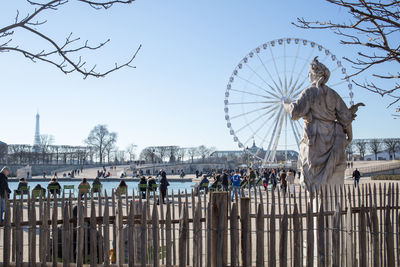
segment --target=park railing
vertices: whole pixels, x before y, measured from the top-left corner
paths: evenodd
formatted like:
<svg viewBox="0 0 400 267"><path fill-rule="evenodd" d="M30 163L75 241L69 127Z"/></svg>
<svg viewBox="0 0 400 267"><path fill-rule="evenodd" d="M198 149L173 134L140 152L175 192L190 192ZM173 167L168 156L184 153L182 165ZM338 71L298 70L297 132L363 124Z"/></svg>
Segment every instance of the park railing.
<svg viewBox="0 0 400 267"><path fill-rule="evenodd" d="M166 204L157 205L157 194L142 200L140 192L122 195L113 192L110 196L93 196L75 199L62 197L32 198L5 200L5 219L0 228L0 260L4 266L39 263L43 266L52 265L62 262L65 267L74 262L78 266L85 264L107 266L293 266L400 266L399 184L384 183L379 184L364 184L356 188L348 185L337 187L323 187L314 194L310 194L299 186L295 186L293 192L287 194L283 191L260 188L242 189L234 194L231 202L231 192L215 192L207 194L172 192L166 199Z"/></svg>

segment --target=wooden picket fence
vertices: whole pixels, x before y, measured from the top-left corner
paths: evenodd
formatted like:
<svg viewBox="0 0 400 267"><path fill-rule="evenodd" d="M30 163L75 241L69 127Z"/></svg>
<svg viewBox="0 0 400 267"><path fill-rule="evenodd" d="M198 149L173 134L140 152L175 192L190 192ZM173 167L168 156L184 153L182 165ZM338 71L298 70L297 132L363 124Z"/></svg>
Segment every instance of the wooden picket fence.
<svg viewBox="0 0 400 267"><path fill-rule="evenodd" d="M193 192L170 192L165 204L157 205L156 195L142 200L139 192L123 195L114 193L76 199L64 197L32 198L5 200L5 220L0 228L0 261L2 266L21 266L27 263L31 266L81 266L86 264L93 266L285 266L400 266L399 185L390 183L376 184L363 184L357 188L349 185L337 187L323 187L313 196L296 184L293 195L262 188L243 189L235 194L231 202L231 192L219 192L197 195Z"/></svg>

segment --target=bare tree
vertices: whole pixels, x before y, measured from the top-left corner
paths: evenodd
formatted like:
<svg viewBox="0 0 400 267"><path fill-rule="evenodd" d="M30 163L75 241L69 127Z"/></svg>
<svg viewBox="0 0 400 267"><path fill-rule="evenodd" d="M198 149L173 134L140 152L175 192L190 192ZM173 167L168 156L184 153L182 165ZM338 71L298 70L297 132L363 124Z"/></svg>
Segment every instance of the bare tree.
<svg viewBox="0 0 400 267"><path fill-rule="evenodd" d="M132 161L135 159L135 153L137 146L138 145L130 144L129 144L126 149L126 151L129 155L129 160Z"/></svg>
<svg viewBox="0 0 400 267"><path fill-rule="evenodd" d="M42 163L45 164L46 159L46 155L47 155L49 151L50 145L52 145L54 141L54 137L51 135L46 134L42 134L41 136L40 134L40 141L39 145L42 156Z"/></svg>
<svg viewBox="0 0 400 267"><path fill-rule="evenodd" d="M117 134L114 132L109 132L109 131L106 125L98 125L93 128L89 134L88 138L85 141L85 143L92 147L96 149L97 153L99 154L99 158L100 164L103 163L104 158L104 154L106 150L107 149L115 144L117 138Z"/></svg>
<svg viewBox="0 0 400 267"><path fill-rule="evenodd" d="M400 29L400 1L395 0L383 1L378 1L356 0L352 1L336 0L326 0L326 1L347 11L351 18L348 22L316 21L310 21L303 18L297 18L297 23L292 23L300 28L309 29L327 29L331 30L342 38L341 44L355 46L359 52L357 57L353 59L345 57L345 59L352 64L355 70L348 78L355 77L360 74L369 71L371 72L373 77L381 83L384 81L392 81L392 86L382 85L378 85L373 80L362 82L352 80L356 85L382 96L387 95L392 99L390 106L400 101L400 83L399 85L400 72L390 73L382 73L378 67L388 66L395 70L399 69L400 65L400 47L398 44L398 37Z"/></svg>
<svg viewBox="0 0 400 267"><path fill-rule="evenodd" d="M27 5L32 6L32 11L22 17L17 9L13 24L0 28L0 52L13 52L18 53L35 62L40 61L53 65L66 74L74 72L78 72L85 78L89 76L98 77L103 77L110 73L125 67L135 67L131 65L141 47L140 45L130 58L121 64L114 63L114 66L103 71L97 71L95 63L90 65L81 55L86 51L91 51L100 49L108 43L110 39L95 45L90 45L88 40L81 42L81 38L74 36L72 32L67 36L64 41L58 41L41 27L48 22L43 17L47 16L59 9L63 8L72 1L68 0L55 0L40 1L27 0ZM77 0L80 2L95 9L107 9L117 4L130 4L135 0ZM44 44L44 48L37 49L30 43L20 43L19 40L23 34L27 34L31 35L33 39Z"/></svg>
<svg viewBox="0 0 400 267"><path fill-rule="evenodd" d="M385 147L388 151L390 156L390 158L394 160L396 157L395 152L396 154L396 150L399 145L399 140L397 139L391 138L387 138L389 139L384 139L384 143Z"/></svg>
<svg viewBox="0 0 400 267"><path fill-rule="evenodd" d="M180 147L177 153L178 154L178 158L179 158L181 162L183 162L187 152L187 148L184 148Z"/></svg>
<svg viewBox="0 0 400 267"><path fill-rule="evenodd" d="M378 140L377 139L373 139L369 141L368 145L370 150L374 153L375 157L375 160L379 159L377 157L377 155L378 153L381 148L382 143Z"/></svg>
<svg viewBox="0 0 400 267"><path fill-rule="evenodd" d="M179 147L177 146L169 146L168 149L169 158L169 162L176 162L178 155L179 151Z"/></svg>
<svg viewBox="0 0 400 267"><path fill-rule="evenodd" d="M196 158L199 154L198 148L196 147L190 147L192 148L188 148L187 152L191 159L192 164L193 163L195 156Z"/></svg>
<svg viewBox="0 0 400 267"><path fill-rule="evenodd" d="M140 158L146 161L147 162L155 163L156 156L155 151L156 150L152 147L148 147L144 149L143 149L140 154Z"/></svg>
<svg viewBox="0 0 400 267"><path fill-rule="evenodd" d="M169 147L165 146L158 146L153 148L155 151L155 153L161 160L163 162L165 158L168 154L169 150Z"/></svg>
<svg viewBox="0 0 400 267"><path fill-rule="evenodd" d="M198 152L201 157L203 162L205 161L205 158L209 156L213 151L213 149L205 147L206 146L202 145L198 147Z"/></svg>
<svg viewBox="0 0 400 267"><path fill-rule="evenodd" d="M357 140L355 143L355 145L359 152L361 160L365 160L364 159L366 148L367 143L366 142L361 140Z"/></svg>

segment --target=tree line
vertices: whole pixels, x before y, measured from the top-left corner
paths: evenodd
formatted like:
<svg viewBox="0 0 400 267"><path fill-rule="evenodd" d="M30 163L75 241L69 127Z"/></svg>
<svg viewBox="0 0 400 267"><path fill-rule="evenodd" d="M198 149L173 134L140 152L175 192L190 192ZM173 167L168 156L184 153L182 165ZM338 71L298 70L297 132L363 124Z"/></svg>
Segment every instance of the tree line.
<svg viewBox="0 0 400 267"><path fill-rule="evenodd" d="M177 162L184 162L185 160L193 163L196 159L200 159L204 162L216 149L213 147L207 147L202 145L197 147L190 147L168 146L153 146L144 148L141 152L139 158L147 163L159 163L168 162L172 163Z"/></svg>
<svg viewBox="0 0 400 267"><path fill-rule="evenodd" d="M384 139L356 139L351 142L348 147L346 151L348 161L352 159L354 154L357 153L360 159L364 161L365 154L369 152L375 156L375 160L378 160L378 153L385 151L388 153L390 159L396 159L396 152L400 150L400 138L388 138Z"/></svg>

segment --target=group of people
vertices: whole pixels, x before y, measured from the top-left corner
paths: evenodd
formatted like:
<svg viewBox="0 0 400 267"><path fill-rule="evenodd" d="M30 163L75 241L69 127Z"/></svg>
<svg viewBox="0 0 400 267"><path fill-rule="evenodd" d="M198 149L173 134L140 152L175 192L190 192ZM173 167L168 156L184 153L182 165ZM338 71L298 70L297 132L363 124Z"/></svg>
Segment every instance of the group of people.
<svg viewBox="0 0 400 267"><path fill-rule="evenodd" d="M167 178L166 173L163 169L161 169L158 175L160 178L160 182L158 187L155 177L149 176L146 180L146 176L141 176L138 187L143 199L147 198L146 197L146 193L155 192L159 186L159 188L164 205L165 203L165 198L167 193L167 189L170 184L169 183Z"/></svg>
<svg viewBox="0 0 400 267"><path fill-rule="evenodd" d="M269 169L265 168L260 171L257 169L249 168L247 169L238 169L234 171L225 169L220 173L217 171L210 175L203 175L202 179L198 185L197 189L199 191L204 189L205 191L212 190L219 190L228 191L231 186L233 199L234 191L238 191L240 195L240 188L261 185L267 190L267 188L270 183L274 191L280 182L280 188L284 193L288 192L293 195L296 171L291 169ZM209 187L209 177L214 179Z"/></svg>

